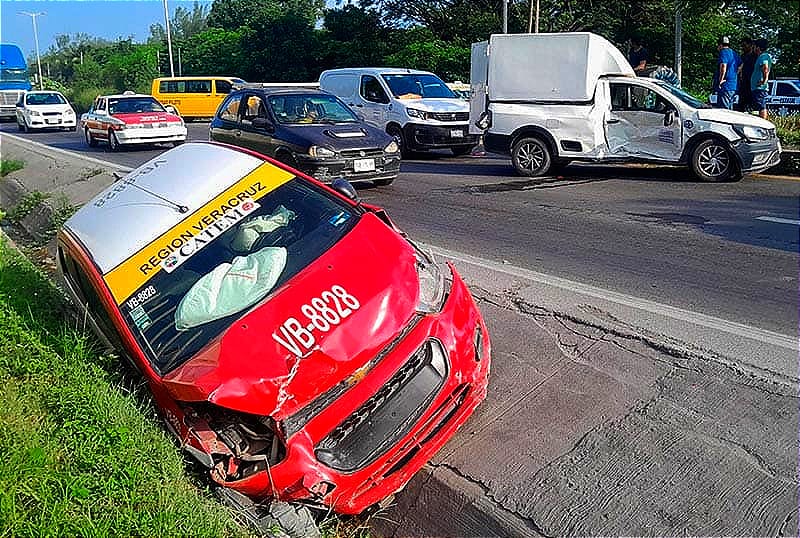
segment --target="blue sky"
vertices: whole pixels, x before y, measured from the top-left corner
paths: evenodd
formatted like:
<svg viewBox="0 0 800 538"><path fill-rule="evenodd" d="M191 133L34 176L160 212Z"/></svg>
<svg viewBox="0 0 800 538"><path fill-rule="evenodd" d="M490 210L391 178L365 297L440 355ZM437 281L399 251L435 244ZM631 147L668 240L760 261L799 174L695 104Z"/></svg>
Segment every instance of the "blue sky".
<svg viewBox="0 0 800 538"><path fill-rule="evenodd" d="M0 40L5 43L14 43L19 45L27 58L35 56L35 49L31 17L19 14L20 11L33 12L46 12L45 16L37 17L40 53L45 53L55 42L55 36L61 34L85 33L111 40L130 37L136 42L144 42L149 35L150 24L159 23L164 24L163 0L42 0L34 1L0 0ZM167 0L171 18L177 5L191 10L193 0ZM201 4L211 4L211 0L203 0Z"/></svg>

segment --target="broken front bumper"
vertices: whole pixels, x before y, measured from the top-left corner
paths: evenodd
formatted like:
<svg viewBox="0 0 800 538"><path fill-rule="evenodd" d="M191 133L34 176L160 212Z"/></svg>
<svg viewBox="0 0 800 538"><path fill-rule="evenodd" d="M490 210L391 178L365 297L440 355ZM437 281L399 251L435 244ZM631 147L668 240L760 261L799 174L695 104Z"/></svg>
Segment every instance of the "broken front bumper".
<svg viewBox="0 0 800 538"><path fill-rule="evenodd" d="M731 145L736 155L740 166L741 173L756 173L767 169L780 163L782 149L779 141L776 137L763 141L749 141L744 138L737 143Z"/></svg>

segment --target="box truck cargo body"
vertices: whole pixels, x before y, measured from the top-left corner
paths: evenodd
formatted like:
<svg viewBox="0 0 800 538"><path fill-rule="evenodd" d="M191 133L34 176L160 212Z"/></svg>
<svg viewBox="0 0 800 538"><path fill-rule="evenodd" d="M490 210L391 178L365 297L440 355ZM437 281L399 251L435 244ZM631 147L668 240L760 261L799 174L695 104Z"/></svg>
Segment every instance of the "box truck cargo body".
<svg viewBox="0 0 800 538"><path fill-rule="evenodd" d="M483 134L486 150L510 155L514 166L520 175L541 176L572 161L603 163L620 162L647 162L688 165L699 178L710 181L738 179L742 173L763 170L780 162L780 146L772 123L746 114L708 107L682 90L659 80L637 77L621 52L604 38L590 33L492 35L489 41L472 44L471 81L473 96L470 111L470 129L473 134Z"/></svg>

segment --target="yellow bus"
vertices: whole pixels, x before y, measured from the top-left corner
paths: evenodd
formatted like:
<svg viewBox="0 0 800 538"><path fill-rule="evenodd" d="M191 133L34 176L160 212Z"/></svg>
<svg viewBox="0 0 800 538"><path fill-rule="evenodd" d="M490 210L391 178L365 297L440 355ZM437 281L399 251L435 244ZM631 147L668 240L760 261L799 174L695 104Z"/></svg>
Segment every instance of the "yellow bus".
<svg viewBox="0 0 800 538"><path fill-rule="evenodd" d="M178 114L184 118L209 118L214 116L219 105L226 95L230 93L234 84L241 84L246 82L242 79L234 77L214 76L187 76L183 77L165 77L153 79L151 94L164 105L170 105L175 108Z"/></svg>

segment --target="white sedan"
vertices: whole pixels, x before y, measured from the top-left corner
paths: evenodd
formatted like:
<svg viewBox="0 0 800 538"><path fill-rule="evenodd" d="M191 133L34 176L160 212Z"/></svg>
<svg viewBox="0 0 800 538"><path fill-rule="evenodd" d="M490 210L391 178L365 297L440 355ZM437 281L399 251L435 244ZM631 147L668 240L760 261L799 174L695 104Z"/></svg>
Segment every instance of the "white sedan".
<svg viewBox="0 0 800 538"><path fill-rule="evenodd" d="M56 91L29 91L22 95L16 106L16 119L19 130L24 132L35 129L54 128L76 131L77 121L75 111L61 93Z"/></svg>

